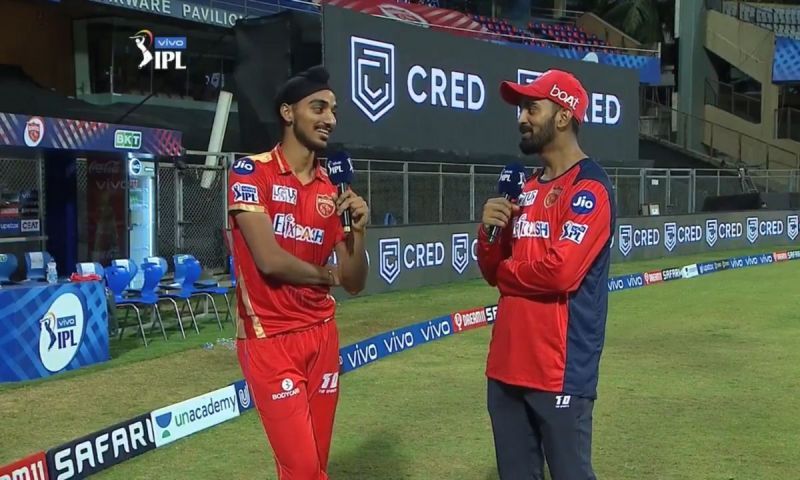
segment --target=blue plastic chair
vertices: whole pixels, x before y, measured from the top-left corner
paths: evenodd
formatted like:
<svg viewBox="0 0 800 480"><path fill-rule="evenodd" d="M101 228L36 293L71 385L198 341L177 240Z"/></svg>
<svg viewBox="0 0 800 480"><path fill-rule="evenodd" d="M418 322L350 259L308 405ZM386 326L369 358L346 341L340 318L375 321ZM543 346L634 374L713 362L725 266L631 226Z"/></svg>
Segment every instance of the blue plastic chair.
<svg viewBox="0 0 800 480"><path fill-rule="evenodd" d="M112 266L117 266L122 268L129 272L130 278L128 287L126 287L126 292L131 293L139 293L139 291L134 289L129 288L131 282L136 276L138 272L137 264L129 259L116 259L111 262Z"/></svg>
<svg viewBox="0 0 800 480"><path fill-rule="evenodd" d="M207 297L211 302L218 325L220 330L224 330L223 329L217 306L213 295L221 295L225 297L226 303L229 308L229 302L227 298L228 289L216 286L203 286L196 280L200 277L202 270L200 263L196 259L192 259L185 262L187 273L186 279L191 278L195 280L191 285L192 290L191 297Z"/></svg>
<svg viewBox="0 0 800 480"><path fill-rule="evenodd" d="M46 251L40 252L29 252L25 253L26 271L26 280L31 281L46 281L46 271L47 265L53 257ZM34 264L41 265L34 267Z"/></svg>
<svg viewBox="0 0 800 480"><path fill-rule="evenodd" d="M16 271L18 267L18 261L15 255L11 254L0 254L0 284L12 284L11 277Z"/></svg>
<svg viewBox="0 0 800 480"><path fill-rule="evenodd" d="M189 263L195 262L181 261L181 275L183 276L180 289L170 290L165 293L161 293L159 297L173 299L174 301L181 300L185 301L190 313L194 327L199 336L199 329L193 309L191 305L190 299L196 292L194 284L200 275L199 262L196 268L187 268ZM177 263L176 265L176 279L178 276ZM179 323L182 323L179 317Z"/></svg>
<svg viewBox="0 0 800 480"><path fill-rule="evenodd" d="M178 254L173 257L175 268L175 279L176 283L182 283L182 280L185 275L185 271L187 262L195 261L200 262L192 254ZM208 279L206 280L196 280L194 284L204 287L216 287L218 284L218 280ZM202 264L201 266L201 275L202 273Z"/></svg>
<svg viewBox="0 0 800 480"><path fill-rule="evenodd" d="M136 303L124 297L124 293L131 280L130 271L122 267L113 265L105 268L105 274L106 284L114 297L116 309L123 307L133 309L136 314L140 330L145 347L148 346L144 327L142 323L140 310ZM121 339L124 327L120 329L120 337ZM127 312L125 320L127 322Z"/></svg>
<svg viewBox="0 0 800 480"><path fill-rule="evenodd" d="M228 295L230 291L230 288L218 285L206 286L196 286L198 294L208 294L216 313L217 309L213 295L222 296L225 301L227 310L225 319L226 323L229 319L235 326L231 312L231 307ZM232 273L231 277L235 287L235 278ZM201 268L199 262L197 262L197 268ZM232 256L229 261L232 265ZM233 268L231 265L231 272L233 272ZM217 312L217 317L219 322L219 316ZM220 330L222 326L220 322Z"/></svg>

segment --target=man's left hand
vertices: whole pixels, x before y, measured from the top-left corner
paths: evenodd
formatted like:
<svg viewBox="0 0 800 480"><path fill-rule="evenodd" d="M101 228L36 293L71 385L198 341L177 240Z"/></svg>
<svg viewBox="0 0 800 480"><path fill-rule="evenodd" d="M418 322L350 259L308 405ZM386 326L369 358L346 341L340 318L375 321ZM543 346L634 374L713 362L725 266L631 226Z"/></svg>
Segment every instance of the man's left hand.
<svg viewBox="0 0 800 480"><path fill-rule="evenodd" d="M352 230L362 234L369 220L369 209L366 201L351 190L347 190L344 194L340 195L334 194L334 199L337 206L337 215L341 215L344 211L349 210L351 215L352 223Z"/></svg>

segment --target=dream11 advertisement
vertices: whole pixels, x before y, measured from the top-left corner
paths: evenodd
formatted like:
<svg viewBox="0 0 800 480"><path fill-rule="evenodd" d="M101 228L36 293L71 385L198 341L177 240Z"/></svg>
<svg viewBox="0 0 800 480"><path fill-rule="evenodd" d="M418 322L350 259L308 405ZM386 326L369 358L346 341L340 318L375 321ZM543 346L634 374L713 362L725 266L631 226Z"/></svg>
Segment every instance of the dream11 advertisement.
<svg viewBox="0 0 800 480"><path fill-rule="evenodd" d="M87 162L87 232L88 250L92 261L107 264L112 260L127 257L127 230L125 213L127 189L125 163L119 159L94 158L90 157Z"/></svg>

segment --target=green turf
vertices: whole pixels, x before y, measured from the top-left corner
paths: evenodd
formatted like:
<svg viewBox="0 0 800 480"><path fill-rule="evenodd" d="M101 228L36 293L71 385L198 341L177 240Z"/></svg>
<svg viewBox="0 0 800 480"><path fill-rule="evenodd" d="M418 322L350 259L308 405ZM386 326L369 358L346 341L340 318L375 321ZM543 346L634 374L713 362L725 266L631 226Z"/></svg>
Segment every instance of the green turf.
<svg viewBox="0 0 800 480"><path fill-rule="evenodd" d="M800 261L734 271L612 294L605 353L601 366L600 398L595 409L595 465L601 479L795 479L795 452L800 440L800 423L790 406L800 391L795 380L800 351L794 347L800 328L796 313L800 299L780 288L800 279ZM483 369L490 329L482 329L429 344L388 358L344 376L330 469L333 479L495 479L491 435L485 409ZM213 324L185 342L155 342L150 349L130 348L107 366L0 392L0 465L133 416L219 387L241 377L233 352L222 349L202 350L198 344L221 335ZM116 467L97 477L112 479L275 478L268 446L255 414L247 415ZM343 344L456 309L495 302L496 292L476 281L397 294L379 295L340 303L338 316ZM688 259L615 265L615 274L687 263Z"/></svg>

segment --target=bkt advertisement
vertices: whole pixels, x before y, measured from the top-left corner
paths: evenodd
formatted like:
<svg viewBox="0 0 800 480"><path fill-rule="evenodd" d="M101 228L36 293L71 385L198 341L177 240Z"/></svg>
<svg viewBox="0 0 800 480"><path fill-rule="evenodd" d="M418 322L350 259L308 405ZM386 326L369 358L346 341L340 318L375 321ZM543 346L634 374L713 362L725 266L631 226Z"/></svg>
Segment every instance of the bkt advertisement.
<svg viewBox="0 0 800 480"><path fill-rule="evenodd" d="M557 68L572 72L583 82L588 94L587 113L580 133L583 149L595 158L621 161L638 159L638 75L635 70L551 56L384 19L325 5L323 19L324 62L331 74L331 84L339 98L338 116L340 120L333 140L344 144L500 155L520 155L518 144L517 109L504 103L500 96L499 85L504 80L528 83L548 69Z"/></svg>

